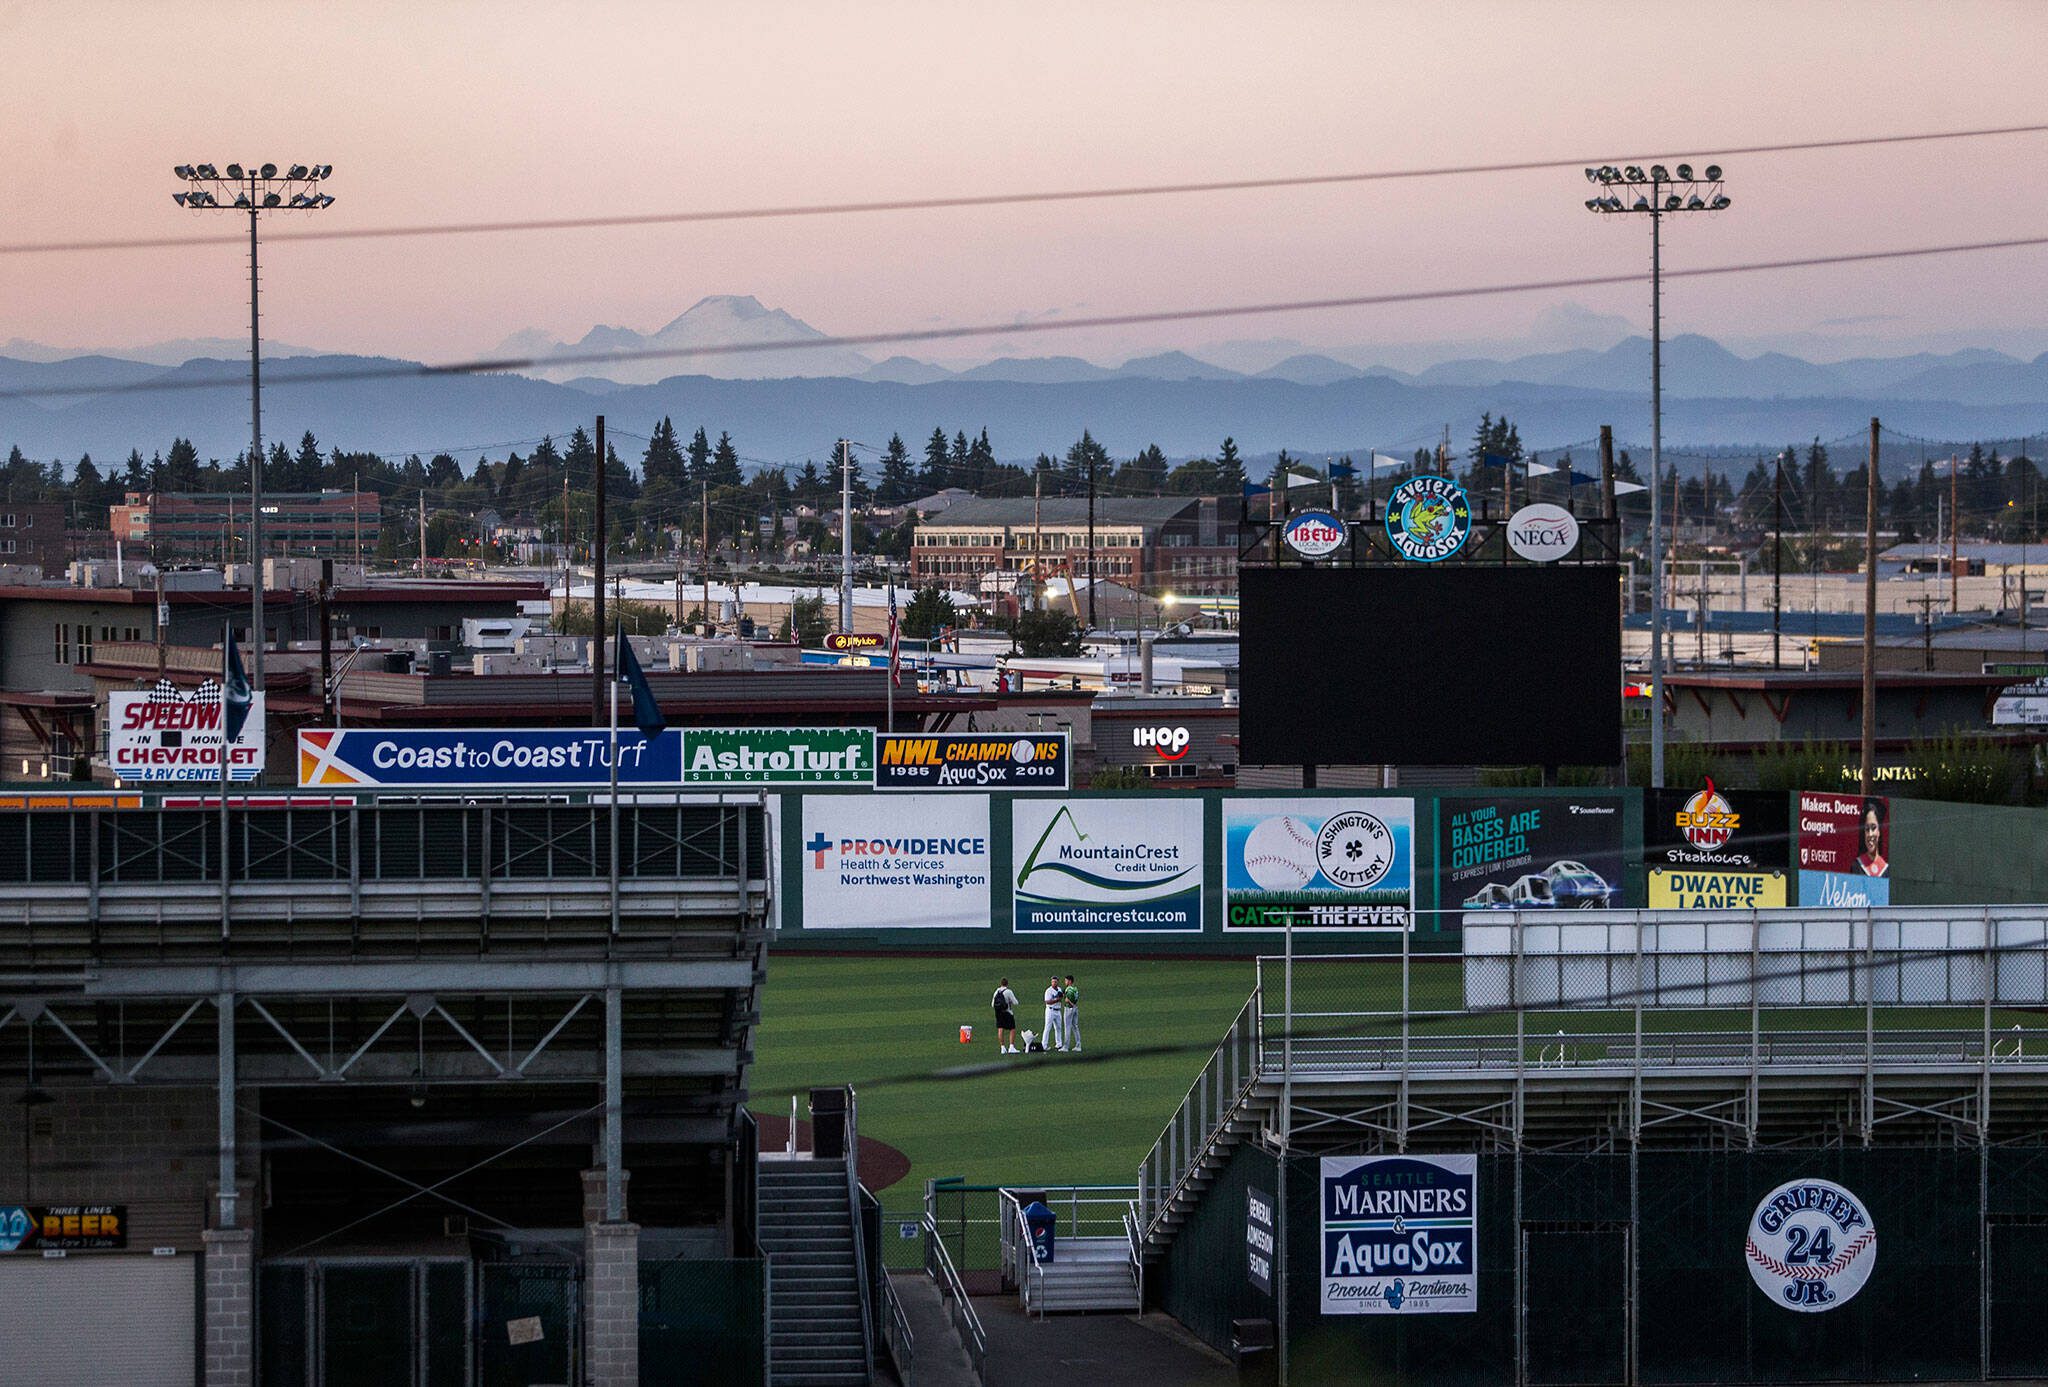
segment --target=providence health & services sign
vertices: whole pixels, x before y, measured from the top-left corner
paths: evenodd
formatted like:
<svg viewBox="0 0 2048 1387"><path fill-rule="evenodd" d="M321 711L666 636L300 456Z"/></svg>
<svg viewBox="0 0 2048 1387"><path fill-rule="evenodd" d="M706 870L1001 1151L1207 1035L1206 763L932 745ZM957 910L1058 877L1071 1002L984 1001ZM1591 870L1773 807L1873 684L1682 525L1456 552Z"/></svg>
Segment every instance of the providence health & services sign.
<svg viewBox="0 0 2048 1387"><path fill-rule="evenodd" d="M536 788L592 790L611 786L612 733L601 728L490 729L306 729L297 734L300 787L433 790ZM875 780L874 731L863 728L671 728L652 740L632 728L617 732L618 785L635 789L832 786L870 788Z"/></svg>

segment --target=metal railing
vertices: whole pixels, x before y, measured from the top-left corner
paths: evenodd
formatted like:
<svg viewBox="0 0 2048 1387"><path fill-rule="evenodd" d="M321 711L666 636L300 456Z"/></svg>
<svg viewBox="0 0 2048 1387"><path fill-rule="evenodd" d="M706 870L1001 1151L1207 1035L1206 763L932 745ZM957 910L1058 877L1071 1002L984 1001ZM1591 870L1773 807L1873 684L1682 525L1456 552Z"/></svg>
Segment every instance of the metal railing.
<svg viewBox="0 0 2048 1387"><path fill-rule="evenodd" d="M1775 1073L1862 1073L1867 1092L1879 1074L1941 1074L1945 1080L2048 1065L2048 905L1731 911L1606 910L1464 911L1460 953L1322 954L1259 958L1256 989L1139 1167L1138 1223L1150 1237L1261 1079L1383 1078L1398 1083L1404 1107L1411 1080L1512 1079L1518 1094L1529 1077L1624 1076L1634 1082L1683 1071L1758 1081Z"/></svg>
<svg viewBox="0 0 2048 1387"><path fill-rule="evenodd" d="M1015 1289L1019 1297L1020 1306L1028 1311L1035 1304L1042 1319L1044 1311L1044 1270L1037 1258L1021 1201L1010 1190L1002 1190L999 1197L1005 1212L1002 1267L1005 1289Z"/></svg>
<svg viewBox="0 0 2048 1387"><path fill-rule="evenodd" d="M1068 1238L1129 1236L1129 1217L1137 1202L1136 1186L1066 1186L1032 1187L1028 1192L1058 1215L1064 1213L1064 1228L1056 1236ZM1019 1186L997 1191L1004 1213L1002 1228L1002 1284L1005 1291L1018 1290L1021 1304L1044 1306L1042 1293L1034 1299L1025 1295L1027 1278L1032 1289L1043 1292L1044 1272L1034 1255Z"/></svg>
<svg viewBox="0 0 2048 1387"><path fill-rule="evenodd" d="M986 1383L987 1338L978 1316L967 1294L929 1206L931 1184L927 1183L928 1208L922 1221L926 1274L933 1280L944 1304L948 1309L956 1332L967 1355L977 1383Z"/></svg>
<svg viewBox="0 0 2048 1387"><path fill-rule="evenodd" d="M869 1259L861 1212L861 1189L858 1178L857 1096L854 1087L849 1084L844 1086L845 1100L844 1125L844 1162L856 1273L865 1284ZM865 1362L872 1372L875 1361L875 1338L874 1315L868 1286L863 1283L859 1297ZM816 1137L816 1117L813 1113L813 1144L815 1153Z"/></svg>
<svg viewBox="0 0 2048 1387"><path fill-rule="evenodd" d="M1137 1201L1139 1216L1148 1228L1230 1118L1261 1071L1262 989L1257 986L1214 1051L1140 1168Z"/></svg>
<svg viewBox="0 0 2048 1387"><path fill-rule="evenodd" d="M1129 1265L1138 1307L1141 1313L1144 1307L1144 1265L1143 1261L1144 1227L1140 1215L1137 1202L1134 1198L1128 1204L1124 1219L1124 1229L1129 1258Z"/></svg>

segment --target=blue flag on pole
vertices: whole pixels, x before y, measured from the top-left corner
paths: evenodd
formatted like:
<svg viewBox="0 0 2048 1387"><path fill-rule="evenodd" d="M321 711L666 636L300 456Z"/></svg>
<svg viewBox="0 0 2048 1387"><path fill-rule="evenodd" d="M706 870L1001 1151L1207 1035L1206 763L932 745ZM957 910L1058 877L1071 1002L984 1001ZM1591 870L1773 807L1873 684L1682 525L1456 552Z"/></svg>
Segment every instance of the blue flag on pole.
<svg viewBox="0 0 2048 1387"><path fill-rule="evenodd" d="M223 692L224 760L226 755L225 745L238 741L252 709L252 689L241 660L237 646L231 636L225 641Z"/></svg>
<svg viewBox="0 0 2048 1387"><path fill-rule="evenodd" d="M1265 485L1247 482L1243 488L1243 494L1246 499L1270 494L1271 488Z"/></svg>
<svg viewBox="0 0 2048 1387"><path fill-rule="evenodd" d="M617 629L616 647L617 651L616 664L619 682L628 686L633 704L634 723L648 740L656 739L666 728L665 721L639 662L625 633L621 622Z"/></svg>
<svg viewBox="0 0 2048 1387"><path fill-rule="evenodd" d="M1357 468L1350 462L1337 462L1330 467L1329 476L1332 481L1353 478L1357 475Z"/></svg>
<svg viewBox="0 0 2048 1387"><path fill-rule="evenodd" d="M1510 455L1491 452L1483 452L1480 457L1480 465L1488 467L1502 467L1510 465L1514 460Z"/></svg>

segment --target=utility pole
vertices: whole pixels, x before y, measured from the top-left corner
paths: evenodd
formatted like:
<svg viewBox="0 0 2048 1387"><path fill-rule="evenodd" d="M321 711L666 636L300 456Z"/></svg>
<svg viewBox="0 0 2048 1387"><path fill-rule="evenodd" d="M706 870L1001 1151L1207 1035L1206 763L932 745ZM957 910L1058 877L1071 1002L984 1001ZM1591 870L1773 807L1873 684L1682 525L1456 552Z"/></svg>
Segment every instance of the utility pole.
<svg viewBox="0 0 2048 1387"><path fill-rule="evenodd" d="M1783 500L1784 466L1785 455L1780 451L1775 460L1773 494L1774 516L1774 540L1772 586L1772 608L1773 670L1782 669L1781 648L1781 621L1782 613L1781 596L1782 568L1784 559L1783 536L1784 506Z"/></svg>
<svg viewBox="0 0 2048 1387"><path fill-rule="evenodd" d="M1932 608L1940 602L1940 597L1933 595L1923 595L1908 599L1909 604L1920 608L1921 614L1920 621L1923 637L1923 670L1931 671L1933 667L1931 644L1932 626Z"/></svg>
<svg viewBox="0 0 2048 1387"><path fill-rule="evenodd" d="M357 468L352 485L352 508L354 528L354 564L360 570L362 566L362 544L360 498L360 469Z"/></svg>
<svg viewBox="0 0 2048 1387"><path fill-rule="evenodd" d="M418 571L421 578L427 575L427 529L425 499L425 491L423 487L418 498Z"/></svg>
<svg viewBox="0 0 2048 1387"><path fill-rule="evenodd" d="M1097 574L1095 517L1097 481L1096 454L1092 451L1089 455L1088 478L1087 546L1087 569L1090 586L1088 609L1089 626L1091 631L1096 627L1096 580Z"/></svg>
<svg viewBox="0 0 2048 1387"><path fill-rule="evenodd" d="M703 589L700 614L706 627L715 630L715 622L710 609L711 545L709 524L708 482L703 480L700 484L701 500L700 539L702 549L701 566Z"/></svg>
<svg viewBox="0 0 2048 1387"><path fill-rule="evenodd" d="M1614 485L1614 458L1612 426L1603 424L1600 428L1599 447L1601 466L1601 501L1603 517L1611 521L1618 520L1618 515ZM1617 533L1615 551L1618 558L1621 548Z"/></svg>
<svg viewBox="0 0 2048 1387"><path fill-rule="evenodd" d="M853 586L852 491L851 487L852 467L850 440L842 438L840 443L842 478L842 574L839 630L850 633L853 629Z"/></svg>
<svg viewBox="0 0 2048 1387"><path fill-rule="evenodd" d="M322 713L322 726L334 726L334 706L337 696L333 678L330 603L332 592L333 564L330 559L322 559L318 591L318 608Z"/></svg>
<svg viewBox="0 0 2048 1387"><path fill-rule="evenodd" d="M613 699L605 679L605 581L606 535L605 436L604 415L597 415L595 423L595 507L593 561L593 639L592 643L593 703L593 725L601 725L607 717Z"/></svg>
<svg viewBox="0 0 2048 1387"><path fill-rule="evenodd" d="M1876 674L1877 514L1879 491L1880 421L1874 417L1870 421L1866 511L1865 602L1862 662L1862 692L1860 793L1868 797L1874 790L1874 747L1876 728Z"/></svg>
<svg viewBox="0 0 2048 1387"><path fill-rule="evenodd" d="M1959 589L1959 578L1957 568L1959 549L1958 537L1959 533L1958 487L1957 477L1960 459L1953 453L1950 461L1951 483L1949 502L1950 566L1951 587L1950 612L1960 612Z"/></svg>
<svg viewBox="0 0 2048 1387"><path fill-rule="evenodd" d="M1044 579L1042 512L1042 469L1034 468L1033 476L1034 488L1032 583L1032 605L1035 609L1043 604L1041 587Z"/></svg>

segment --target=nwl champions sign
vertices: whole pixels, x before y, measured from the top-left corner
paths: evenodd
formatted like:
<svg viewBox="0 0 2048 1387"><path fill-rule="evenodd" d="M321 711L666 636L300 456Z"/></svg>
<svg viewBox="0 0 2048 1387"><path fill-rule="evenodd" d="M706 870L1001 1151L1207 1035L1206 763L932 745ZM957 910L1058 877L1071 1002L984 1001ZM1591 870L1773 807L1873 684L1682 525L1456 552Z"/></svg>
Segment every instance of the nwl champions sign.
<svg viewBox="0 0 2048 1387"><path fill-rule="evenodd" d="M1470 1313L1477 1310L1477 1157L1473 1155L1326 1157L1321 1159L1320 1304L1324 1315Z"/></svg>

